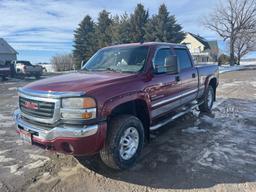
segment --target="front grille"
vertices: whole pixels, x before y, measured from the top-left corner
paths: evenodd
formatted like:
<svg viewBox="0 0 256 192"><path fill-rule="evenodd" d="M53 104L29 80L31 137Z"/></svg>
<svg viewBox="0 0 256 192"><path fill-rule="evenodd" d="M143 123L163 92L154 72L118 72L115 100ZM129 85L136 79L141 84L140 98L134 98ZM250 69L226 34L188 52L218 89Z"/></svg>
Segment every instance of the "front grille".
<svg viewBox="0 0 256 192"><path fill-rule="evenodd" d="M20 96L19 99L19 103L20 109L23 113L34 117L43 118L49 118L49 119L53 117L54 113L54 111L55 103L42 101L38 101L26 98ZM28 105L29 103L29 107Z"/></svg>

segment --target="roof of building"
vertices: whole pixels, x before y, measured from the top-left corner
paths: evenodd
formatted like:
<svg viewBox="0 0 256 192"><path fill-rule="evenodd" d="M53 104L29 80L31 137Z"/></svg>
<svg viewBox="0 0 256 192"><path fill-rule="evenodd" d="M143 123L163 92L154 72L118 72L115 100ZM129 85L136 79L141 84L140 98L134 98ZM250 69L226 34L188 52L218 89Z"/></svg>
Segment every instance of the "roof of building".
<svg viewBox="0 0 256 192"><path fill-rule="evenodd" d="M17 51L12 48L3 38L0 38L0 53L3 54L17 54Z"/></svg>
<svg viewBox="0 0 256 192"><path fill-rule="evenodd" d="M199 35L196 35L192 33L188 33L201 43L205 46L205 49L209 49L210 47L209 42L204 38Z"/></svg>

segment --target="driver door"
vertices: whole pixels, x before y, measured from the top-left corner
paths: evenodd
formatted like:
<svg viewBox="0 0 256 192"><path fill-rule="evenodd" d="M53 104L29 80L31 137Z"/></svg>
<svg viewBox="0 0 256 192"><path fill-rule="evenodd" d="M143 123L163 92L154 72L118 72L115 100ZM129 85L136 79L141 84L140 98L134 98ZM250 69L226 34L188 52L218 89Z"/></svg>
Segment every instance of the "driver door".
<svg viewBox="0 0 256 192"><path fill-rule="evenodd" d="M152 83L150 88L149 89L149 93L151 101L151 105L152 109L151 115L152 119L160 117L168 113L181 104L180 100L178 98L181 88L181 83L178 77L180 75L178 74L168 74L168 73L164 71L164 66L165 60L168 56L173 55L172 50L168 47L162 47L158 48L155 55L153 59L153 64L154 70L157 66L159 69L160 67L160 72L155 72L153 79L152 77ZM163 71L161 71L162 67Z"/></svg>

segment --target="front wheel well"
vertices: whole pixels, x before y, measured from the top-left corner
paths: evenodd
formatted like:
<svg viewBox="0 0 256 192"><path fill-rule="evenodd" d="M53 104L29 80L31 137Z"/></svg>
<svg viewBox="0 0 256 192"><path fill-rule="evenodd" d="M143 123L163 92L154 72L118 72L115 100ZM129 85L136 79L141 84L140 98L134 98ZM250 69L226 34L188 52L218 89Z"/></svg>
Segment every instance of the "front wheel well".
<svg viewBox="0 0 256 192"><path fill-rule="evenodd" d="M145 138L147 138L147 140L149 140L149 136L150 118L148 109L147 104L144 100L138 99L139 100L135 100L124 103L119 105L114 108L108 118L108 122L110 122L110 119L115 116L127 114L136 116L142 123L144 128Z"/></svg>

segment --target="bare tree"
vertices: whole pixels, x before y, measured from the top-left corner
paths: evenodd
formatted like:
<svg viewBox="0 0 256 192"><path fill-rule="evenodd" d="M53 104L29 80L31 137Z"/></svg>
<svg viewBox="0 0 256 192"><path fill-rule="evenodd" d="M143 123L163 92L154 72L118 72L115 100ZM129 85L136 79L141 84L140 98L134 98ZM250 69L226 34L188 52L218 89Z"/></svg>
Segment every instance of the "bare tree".
<svg viewBox="0 0 256 192"><path fill-rule="evenodd" d="M235 44L241 33L246 31L250 31L250 33L256 33L256 0L227 0L226 3L220 2L209 16L205 19L204 24L207 28L214 31L224 39L224 41L229 40L230 50L230 64L233 65L235 64Z"/></svg>
<svg viewBox="0 0 256 192"><path fill-rule="evenodd" d="M248 54L249 52L254 51L256 50L256 34L254 33L250 33L245 31L245 32L240 33L237 37L237 39L234 44L234 48L235 54L237 57L237 62L239 66L240 64L241 58Z"/></svg>
<svg viewBox="0 0 256 192"><path fill-rule="evenodd" d="M53 65L56 71L64 71L73 70L75 68L75 64L72 54L65 54L63 55L57 55L52 57L51 62Z"/></svg>

